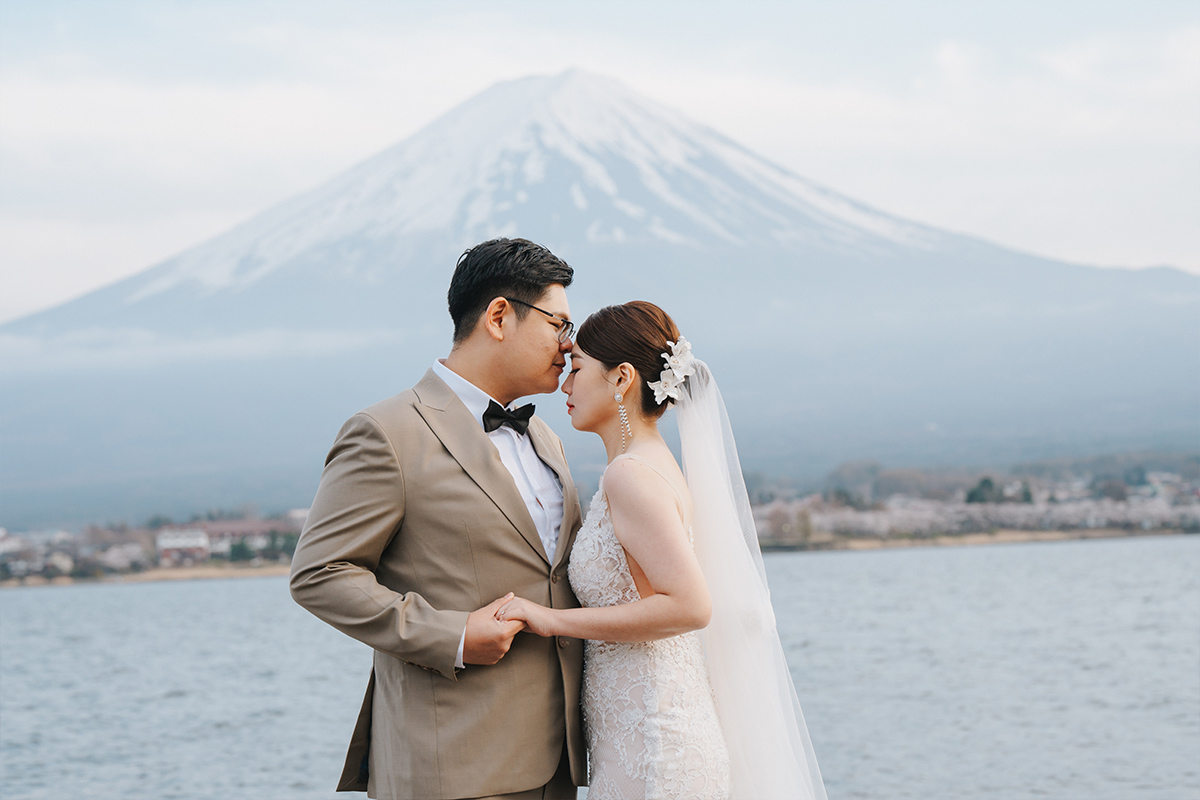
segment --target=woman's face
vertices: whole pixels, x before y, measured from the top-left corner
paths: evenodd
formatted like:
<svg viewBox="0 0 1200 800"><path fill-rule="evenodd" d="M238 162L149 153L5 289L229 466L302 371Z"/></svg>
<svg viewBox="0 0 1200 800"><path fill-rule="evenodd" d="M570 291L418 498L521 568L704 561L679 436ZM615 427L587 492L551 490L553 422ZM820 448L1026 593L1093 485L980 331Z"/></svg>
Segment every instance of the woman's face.
<svg viewBox="0 0 1200 800"><path fill-rule="evenodd" d="M573 428L579 430L597 432L617 415L617 404L614 399L616 388L603 364L585 353L576 344L570 353L571 360L569 373L560 390L567 394L567 405Z"/></svg>

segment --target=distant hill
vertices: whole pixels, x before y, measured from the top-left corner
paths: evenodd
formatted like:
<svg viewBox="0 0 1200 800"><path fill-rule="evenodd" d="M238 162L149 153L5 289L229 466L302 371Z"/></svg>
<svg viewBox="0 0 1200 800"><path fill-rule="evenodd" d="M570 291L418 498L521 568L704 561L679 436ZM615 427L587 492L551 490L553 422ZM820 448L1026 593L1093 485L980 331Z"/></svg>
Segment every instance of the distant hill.
<svg viewBox="0 0 1200 800"><path fill-rule="evenodd" d="M904 464L993 464L1134 449L1195 449L1200 425L1200 277L1169 269L1100 269L1041 258L893 217L784 170L720 135L601 77L575 72L500 83L456 108L413 136L324 184L138 275L53 309L0 326L0 524L12 528L171 515L254 502L265 511L309 504L325 452L341 421L359 408L408 387L450 346L445 292L456 257L473 243L502 234L543 242L577 268L570 298L576 318L605 304L647 298L666 307L721 381L748 470L805 477L822 476L840 462L863 457ZM590 438L573 433L559 396L536 398L540 412L563 436L579 479L594 486L604 455Z"/></svg>

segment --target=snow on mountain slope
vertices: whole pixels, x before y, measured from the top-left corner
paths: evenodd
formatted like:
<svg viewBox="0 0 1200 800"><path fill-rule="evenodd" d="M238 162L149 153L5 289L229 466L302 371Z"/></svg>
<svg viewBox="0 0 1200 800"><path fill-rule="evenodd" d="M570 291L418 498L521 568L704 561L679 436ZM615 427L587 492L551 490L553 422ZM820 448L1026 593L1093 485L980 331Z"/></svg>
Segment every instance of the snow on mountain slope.
<svg viewBox="0 0 1200 800"><path fill-rule="evenodd" d="M870 247L885 243L925 249L938 246L942 234L871 209L774 166L714 132L637 95L615 81L574 71L552 77L532 77L499 84L457 107L409 139L359 165L343 175L161 265L131 287L125 302L137 303L186 283L207 294L222 289L242 290L296 261L307 251L337 242L399 240L433 234L464 244L497 235L521 233L515 218L560 213L568 197L576 229L570 237L590 241L657 241L694 247L715 243L743 244L755 239L836 249ZM386 265L342 263L338 267L366 280Z"/></svg>

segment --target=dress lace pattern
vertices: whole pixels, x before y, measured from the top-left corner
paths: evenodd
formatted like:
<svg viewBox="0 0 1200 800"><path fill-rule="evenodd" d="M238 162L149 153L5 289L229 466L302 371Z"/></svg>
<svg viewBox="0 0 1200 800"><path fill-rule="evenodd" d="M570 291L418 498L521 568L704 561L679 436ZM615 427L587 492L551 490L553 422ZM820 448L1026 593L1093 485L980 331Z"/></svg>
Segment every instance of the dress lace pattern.
<svg viewBox="0 0 1200 800"><path fill-rule="evenodd" d="M649 642L620 642L586 641L582 700L590 763L589 800L727 800L730 790L729 757L719 723L698 631ZM640 599L621 545L617 539L608 512L602 478L587 517L576 538L569 564L569 577L574 593L585 607L601 607L633 602Z"/></svg>

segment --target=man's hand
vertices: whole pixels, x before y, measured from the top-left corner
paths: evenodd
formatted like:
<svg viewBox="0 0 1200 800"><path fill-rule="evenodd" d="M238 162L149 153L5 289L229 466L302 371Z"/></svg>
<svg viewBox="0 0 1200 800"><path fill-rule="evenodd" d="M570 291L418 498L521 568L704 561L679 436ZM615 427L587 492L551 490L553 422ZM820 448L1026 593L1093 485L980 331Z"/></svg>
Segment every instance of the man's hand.
<svg viewBox="0 0 1200 800"><path fill-rule="evenodd" d="M496 663L507 653L516 634L525 628L525 623L519 620L501 621L497 620L495 615L499 608L515 596L510 593L469 614L467 622L463 652L463 664L491 665Z"/></svg>

